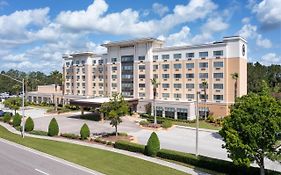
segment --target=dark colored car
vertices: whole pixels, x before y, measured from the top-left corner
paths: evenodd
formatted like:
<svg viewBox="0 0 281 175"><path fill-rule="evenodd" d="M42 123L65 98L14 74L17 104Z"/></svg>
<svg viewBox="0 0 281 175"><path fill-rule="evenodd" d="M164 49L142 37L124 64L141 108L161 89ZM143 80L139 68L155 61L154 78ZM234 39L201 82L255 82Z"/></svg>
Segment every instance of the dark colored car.
<svg viewBox="0 0 281 175"><path fill-rule="evenodd" d="M0 111L0 117L4 116L4 114L5 112L1 110Z"/></svg>

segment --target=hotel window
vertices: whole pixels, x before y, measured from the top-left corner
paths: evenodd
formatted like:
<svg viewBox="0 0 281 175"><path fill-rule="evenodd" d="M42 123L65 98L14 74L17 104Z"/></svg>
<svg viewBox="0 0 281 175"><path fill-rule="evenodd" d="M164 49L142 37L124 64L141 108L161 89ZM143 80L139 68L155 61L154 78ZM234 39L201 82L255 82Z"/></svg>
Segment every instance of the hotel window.
<svg viewBox="0 0 281 175"><path fill-rule="evenodd" d="M220 51L213 51L213 56L223 56L223 50L218 50Z"/></svg>
<svg viewBox="0 0 281 175"><path fill-rule="evenodd" d="M96 83L93 83L93 87L97 86L96 85Z"/></svg>
<svg viewBox="0 0 281 175"><path fill-rule="evenodd" d="M158 79L158 74L154 74L153 77L154 78Z"/></svg>
<svg viewBox="0 0 281 175"><path fill-rule="evenodd" d="M169 93L162 93L162 97L165 98L169 98Z"/></svg>
<svg viewBox="0 0 281 175"><path fill-rule="evenodd" d="M174 64L174 69L181 69L182 65L180 64Z"/></svg>
<svg viewBox="0 0 281 175"><path fill-rule="evenodd" d="M174 98L181 98L181 94L174 94Z"/></svg>
<svg viewBox="0 0 281 175"><path fill-rule="evenodd" d="M179 89L182 87L182 84L176 83L178 84L174 84L174 88Z"/></svg>
<svg viewBox="0 0 281 175"><path fill-rule="evenodd" d="M80 68L77 68L76 73L79 73L80 72Z"/></svg>
<svg viewBox="0 0 281 175"><path fill-rule="evenodd" d="M145 65L139 65L139 70L145 70Z"/></svg>
<svg viewBox="0 0 281 175"><path fill-rule="evenodd" d="M80 83L77 83L78 88L80 85Z"/></svg>
<svg viewBox="0 0 281 175"><path fill-rule="evenodd" d="M199 52L199 57L202 57L200 58L204 57L208 57L208 52Z"/></svg>
<svg viewBox="0 0 281 175"><path fill-rule="evenodd" d="M112 83L112 87L117 87L117 83Z"/></svg>
<svg viewBox="0 0 281 175"><path fill-rule="evenodd" d="M100 67L99 66L98 71L102 72L100 71L103 71L103 67Z"/></svg>
<svg viewBox="0 0 281 175"><path fill-rule="evenodd" d="M199 68L208 68L208 62L202 62L200 63L199 64Z"/></svg>
<svg viewBox="0 0 281 175"><path fill-rule="evenodd" d="M85 83L82 83L82 86L85 87Z"/></svg>
<svg viewBox="0 0 281 175"><path fill-rule="evenodd" d="M122 66L122 70L133 70L133 66Z"/></svg>
<svg viewBox="0 0 281 175"><path fill-rule="evenodd" d="M132 56L121 56L121 62L130 62L134 61L134 57Z"/></svg>
<svg viewBox="0 0 281 175"><path fill-rule="evenodd" d="M145 77L145 74L139 74L139 78L142 79L146 78Z"/></svg>
<svg viewBox="0 0 281 175"><path fill-rule="evenodd" d="M194 84L192 84L188 83L187 85L186 83L186 88L189 89L194 89Z"/></svg>
<svg viewBox="0 0 281 175"><path fill-rule="evenodd" d="M194 53L186 53L186 57L189 58L193 58L194 57Z"/></svg>
<svg viewBox="0 0 281 175"><path fill-rule="evenodd" d="M102 95L103 93L103 91L99 91L99 95Z"/></svg>
<svg viewBox="0 0 281 175"><path fill-rule="evenodd" d="M82 59L81 64L84 65L85 63L84 59L83 61Z"/></svg>
<svg viewBox="0 0 281 175"><path fill-rule="evenodd" d="M214 100L218 100L219 101L223 100L223 95L214 95L213 98L214 96Z"/></svg>
<svg viewBox="0 0 281 175"><path fill-rule="evenodd" d="M194 78L194 74L186 74L186 78Z"/></svg>
<svg viewBox="0 0 281 175"><path fill-rule="evenodd" d="M84 75L85 71L85 68L82 68L82 72Z"/></svg>
<svg viewBox="0 0 281 175"><path fill-rule="evenodd" d="M117 62L117 58L111 58L111 62Z"/></svg>
<svg viewBox="0 0 281 175"><path fill-rule="evenodd" d="M166 55L162 55L162 59L164 60L169 59L169 55L167 53Z"/></svg>
<svg viewBox="0 0 281 175"><path fill-rule="evenodd" d="M214 74L214 78L223 78L223 73L214 73L213 76Z"/></svg>
<svg viewBox="0 0 281 175"><path fill-rule="evenodd" d="M140 56L139 55L138 60L141 61L145 60L145 56Z"/></svg>
<svg viewBox="0 0 281 175"><path fill-rule="evenodd" d="M145 97L145 93L139 93L139 97Z"/></svg>
<svg viewBox="0 0 281 175"><path fill-rule="evenodd" d="M188 99L194 99L194 94L187 94L186 97Z"/></svg>
<svg viewBox="0 0 281 175"><path fill-rule="evenodd" d="M127 74L123 74L120 76L124 79L132 79L133 77L133 75Z"/></svg>
<svg viewBox="0 0 281 175"><path fill-rule="evenodd" d="M76 61L76 65L80 64L80 62L78 61Z"/></svg>
<svg viewBox="0 0 281 175"><path fill-rule="evenodd" d="M116 71L117 69L117 67L115 65L113 68L112 66L112 71Z"/></svg>
<svg viewBox="0 0 281 175"><path fill-rule="evenodd" d="M175 59L180 59L182 56L182 54L178 53L176 54L174 54L173 57Z"/></svg>
<svg viewBox="0 0 281 175"><path fill-rule="evenodd" d="M158 55L154 55L153 58L154 61L158 60Z"/></svg>
<svg viewBox="0 0 281 175"><path fill-rule="evenodd" d="M145 88L145 84L139 84L140 89L141 88Z"/></svg>
<svg viewBox="0 0 281 175"><path fill-rule="evenodd" d="M187 63L186 66L187 69L191 69L194 68L194 63Z"/></svg>
<svg viewBox="0 0 281 175"><path fill-rule="evenodd" d="M224 63L223 65L223 62L214 62L214 67L216 68L223 67Z"/></svg>
<svg viewBox="0 0 281 175"><path fill-rule="evenodd" d="M69 66L70 64L70 62L66 62L66 66Z"/></svg>
<svg viewBox="0 0 281 175"><path fill-rule="evenodd" d="M99 79L103 79L103 75L99 75Z"/></svg>
<svg viewBox="0 0 281 175"><path fill-rule="evenodd" d="M112 79L117 79L117 75L112 75Z"/></svg>
<svg viewBox="0 0 281 175"><path fill-rule="evenodd" d="M174 78L181 78L183 76L180 74L174 74Z"/></svg>
<svg viewBox="0 0 281 175"><path fill-rule="evenodd" d="M81 79L80 78L80 76L77 76L77 80Z"/></svg>
<svg viewBox="0 0 281 175"><path fill-rule="evenodd" d="M103 60L98 60L99 65L100 64L103 64Z"/></svg>
<svg viewBox="0 0 281 175"><path fill-rule="evenodd" d="M168 79L169 78L169 74L162 74L162 78L164 79Z"/></svg>
<svg viewBox="0 0 281 175"><path fill-rule="evenodd" d="M223 84L214 84L213 87L215 89L223 89Z"/></svg>
<svg viewBox="0 0 281 175"><path fill-rule="evenodd" d="M158 69L158 65L153 65L153 70L157 70Z"/></svg>
<svg viewBox="0 0 281 175"><path fill-rule="evenodd" d="M200 94L199 97L199 98L204 100L207 99L208 99L208 95L206 93L206 98L204 94Z"/></svg>
<svg viewBox="0 0 281 175"><path fill-rule="evenodd" d="M99 83L99 86L103 86L103 83Z"/></svg>
<svg viewBox="0 0 281 175"><path fill-rule="evenodd" d="M199 86L200 89L204 89L203 83L200 83ZM206 89L208 89L208 85L207 83Z"/></svg>
<svg viewBox="0 0 281 175"><path fill-rule="evenodd" d="M199 73L199 78L203 78L204 79L208 78L208 73Z"/></svg>
<svg viewBox="0 0 281 175"><path fill-rule="evenodd" d="M96 60L93 60L92 63L95 64L96 64Z"/></svg>
<svg viewBox="0 0 281 175"><path fill-rule="evenodd" d="M169 84L165 83L163 83L162 86L162 88L169 88L171 86Z"/></svg>
<svg viewBox="0 0 281 175"><path fill-rule="evenodd" d="M164 69L169 69L169 64L163 64L162 67Z"/></svg>

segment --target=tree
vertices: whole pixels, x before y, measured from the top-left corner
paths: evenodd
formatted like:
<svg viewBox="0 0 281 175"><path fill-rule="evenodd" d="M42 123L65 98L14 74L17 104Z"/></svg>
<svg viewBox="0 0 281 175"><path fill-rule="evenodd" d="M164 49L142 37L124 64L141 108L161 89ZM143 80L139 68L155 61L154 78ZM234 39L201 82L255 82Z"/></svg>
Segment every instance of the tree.
<svg viewBox="0 0 281 175"><path fill-rule="evenodd" d="M115 126L115 133L117 137L118 135L118 126L122 121L121 117L129 113L129 107L127 102L126 102L121 94L114 94L110 100L110 101L101 105L100 112L104 113L111 121L110 123L114 128Z"/></svg>
<svg viewBox="0 0 281 175"><path fill-rule="evenodd" d="M90 135L90 131L88 126L86 123L81 127L80 132L81 140L83 140L87 139Z"/></svg>
<svg viewBox="0 0 281 175"><path fill-rule="evenodd" d="M202 84L202 85L204 92L204 101L206 107L207 99L207 92L206 91L208 87L208 85L207 81L203 81ZM207 117L207 115L206 117L207 113L206 108L204 111L204 118L206 121Z"/></svg>
<svg viewBox="0 0 281 175"><path fill-rule="evenodd" d="M20 126L22 118L21 115L20 116L17 112L13 118L13 127L15 127Z"/></svg>
<svg viewBox="0 0 281 175"><path fill-rule="evenodd" d="M48 135L51 136L57 136L59 132L59 127L57 122L55 118L52 118L52 119L49 124L48 131Z"/></svg>
<svg viewBox="0 0 281 175"><path fill-rule="evenodd" d="M13 98L9 98L4 101L4 105L9 108L14 110L16 115L17 110L21 107L22 103L22 99L18 97L11 97Z"/></svg>
<svg viewBox="0 0 281 175"><path fill-rule="evenodd" d="M272 159L278 155L280 155L276 147L276 143L280 140L281 126L281 102L277 100L270 96L263 93L257 94L251 93L247 95L237 99L235 104L231 108L230 115L224 119L223 126L220 133L226 143L222 146L227 149L228 153L228 157L232 159L235 164L242 165L250 166L250 163L254 161L260 166L260 174L264 175L265 171L264 166L264 161L265 157Z"/></svg>
<svg viewBox="0 0 281 175"><path fill-rule="evenodd" d="M154 79L151 79L151 81L153 88L153 105L154 111L153 109L154 115L154 125L158 124L157 123L156 108L155 103L157 91L157 89L160 83L156 81L158 80L156 78L152 78Z"/></svg>
<svg viewBox="0 0 281 175"><path fill-rule="evenodd" d="M158 137L156 133L154 132L153 132L148 140L147 145L145 147L145 154L149 156L155 157L160 149L160 142Z"/></svg>
<svg viewBox="0 0 281 175"><path fill-rule="evenodd" d="M25 131L28 132L32 131L34 128L34 123L31 117L28 117L25 123Z"/></svg>
<svg viewBox="0 0 281 175"><path fill-rule="evenodd" d="M239 74L235 72L236 73L231 74L232 79L235 81L234 84L234 101L237 97L237 81L239 77Z"/></svg>

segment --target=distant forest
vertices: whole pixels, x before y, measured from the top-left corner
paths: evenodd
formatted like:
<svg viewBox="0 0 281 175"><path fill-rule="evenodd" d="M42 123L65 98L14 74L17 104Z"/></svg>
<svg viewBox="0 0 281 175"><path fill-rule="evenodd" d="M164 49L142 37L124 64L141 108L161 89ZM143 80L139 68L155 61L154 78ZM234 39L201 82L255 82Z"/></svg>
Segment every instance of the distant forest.
<svg viewBox="0 0 281 175"><path fill-rule="evenodd" d="M281 65L274 65L266 66L257 62L255 63L248 63L248 72L247 76L248 80L248 92L260 92L262 85L262 80L265 80L268 84L272 93L277 93L281 92ZM11 69L6 72L2 71L1 73L6 74L20 80L25 78L26 82L26 87L28 91L32 91L36 90L38 85L56 84L61 85L63 81L63 75L58 71L54 71L47 75L39 71L26 73L21 71ZM13 80L0 75L0 93L4 92L8 92L12 94L17 94L21 92L21 85ZM243 76L242 74L238 77Z"/></svg>

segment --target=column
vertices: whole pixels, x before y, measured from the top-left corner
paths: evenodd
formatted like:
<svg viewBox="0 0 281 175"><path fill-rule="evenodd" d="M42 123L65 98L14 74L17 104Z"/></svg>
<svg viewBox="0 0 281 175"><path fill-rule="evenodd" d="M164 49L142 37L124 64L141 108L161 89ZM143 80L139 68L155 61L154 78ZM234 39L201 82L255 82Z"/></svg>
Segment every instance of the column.
<svg viewBox="0 0 281 175"><path fill-rule="evenodd" d="M162 113L162 117L165 118L165 108L163 106L162 110L163 108Z"/></svg>
<svg viewBox="0 0 281 175"><path fill-rule="evenodd" d="M174 115L174 119L178 119L177 114L177 108L173 108L175 109Z"/></svg>
<svg viewBox="0 0 281 175"><path fill-rule="evenodd" d="M81 114L82 115L84 115L84 107L80 106Z"/></svg>
<svg viewBox="0 0 281 175"><path fill-rule="evenodd" d="M104 113L100 113L101 118L101 122L104 123Z"/></svg>

